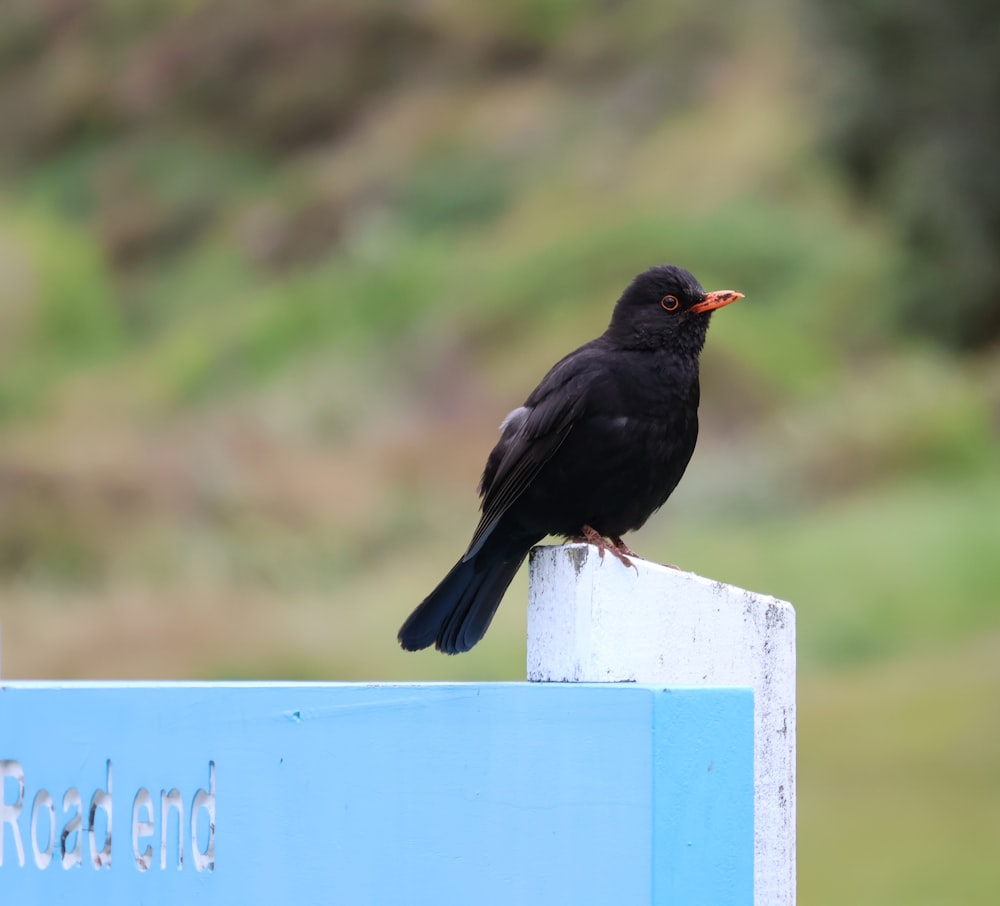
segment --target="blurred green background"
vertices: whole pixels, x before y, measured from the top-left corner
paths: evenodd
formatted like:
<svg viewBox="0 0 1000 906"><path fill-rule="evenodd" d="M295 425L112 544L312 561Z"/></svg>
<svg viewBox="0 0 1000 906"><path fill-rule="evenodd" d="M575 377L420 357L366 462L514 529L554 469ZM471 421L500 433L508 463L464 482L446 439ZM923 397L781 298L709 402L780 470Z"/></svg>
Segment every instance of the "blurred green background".
<svg viewBox="0 0 1000 906"><path fill-rule="evenodd" d="M5 0L0 11L0 607L4 677L523 679L525 576L518 577L486 641L466 656L404 655L394 643L397 625L458 557L476 520L475 484L499 423L560 355L603 330L616 295L637 271L666 260L693 269L706 287L742 289L748 299L716 315L703 363L702 440L686 478L663 512L630 543L648 557L791 600L799 610L800 898L805 904L993 904L1000 881L1000 144L1000 6L966 0L936 7L893 0L621 3L316 0Z"/></svg>

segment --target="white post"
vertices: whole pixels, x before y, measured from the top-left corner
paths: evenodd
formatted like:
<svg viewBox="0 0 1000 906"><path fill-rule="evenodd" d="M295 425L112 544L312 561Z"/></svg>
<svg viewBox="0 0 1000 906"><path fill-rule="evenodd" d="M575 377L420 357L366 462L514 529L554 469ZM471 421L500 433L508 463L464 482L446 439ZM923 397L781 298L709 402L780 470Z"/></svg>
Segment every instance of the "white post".
<svg viewBox="0 0 1000 906"><path fill-rule="evenodd" d="M795 614L791 604L636 558L634 569L584 543L537 548L532 552L529 585L527 669L531 682L635 682L668 686L752 686L755 698L755 813L754 902L759 906L794 906L796 893L795 832Z"/></svg>

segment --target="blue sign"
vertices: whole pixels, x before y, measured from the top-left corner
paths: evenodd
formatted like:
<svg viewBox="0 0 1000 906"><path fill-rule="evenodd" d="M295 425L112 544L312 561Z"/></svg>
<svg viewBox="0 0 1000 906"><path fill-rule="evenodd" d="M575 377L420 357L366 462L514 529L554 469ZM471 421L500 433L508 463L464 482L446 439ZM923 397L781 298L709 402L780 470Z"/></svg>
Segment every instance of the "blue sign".
<svg viewBox="0 0 1000 906"><path fill-rule="evenodd" d="M747 689L661 689L637 685L539 684L51 683L11 682L0 688L0 903L243 904L569 904L752 904L753 895L753 697Z"/></svg>

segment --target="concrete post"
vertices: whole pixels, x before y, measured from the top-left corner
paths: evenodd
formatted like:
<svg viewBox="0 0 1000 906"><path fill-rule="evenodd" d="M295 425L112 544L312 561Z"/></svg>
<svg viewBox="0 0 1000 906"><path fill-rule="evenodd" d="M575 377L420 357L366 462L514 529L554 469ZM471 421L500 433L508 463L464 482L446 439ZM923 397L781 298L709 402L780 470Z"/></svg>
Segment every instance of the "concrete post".
<svg viewBox="0 0 1000 906"><path fill-rule="evenodd" d="M796 868L795 857L795 612L786 602L636 558L634 569L584 543L535 548L530 559L527 666L529 680L539 682L633 682L678 687L751 686L755 696L755 803L754 901L759 906L794 906Z"/></svg>

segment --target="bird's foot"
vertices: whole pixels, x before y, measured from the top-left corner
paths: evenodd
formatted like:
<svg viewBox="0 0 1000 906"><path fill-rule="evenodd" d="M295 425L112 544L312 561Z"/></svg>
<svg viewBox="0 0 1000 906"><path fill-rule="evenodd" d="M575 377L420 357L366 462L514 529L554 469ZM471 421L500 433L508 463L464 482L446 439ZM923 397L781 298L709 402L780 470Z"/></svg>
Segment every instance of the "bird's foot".
<svg viewBox="0 0 1000 906"><path fill-rule="evenodd" d="M575 536L571 540L584 542L597 547L602 561L606 552L609 552L624 565L635 569L638 575L638 569L629 557L638 556L626 546L620 537L606 538L589 525L583 525L581 536Z"/></svg>
<svg viewBox="0 0 1000 906"><path fill-rule="evenodd" d="M617 551L629 557L638 557L640 556L630 549L620 536L612 536L610 540Z"/></svg>

